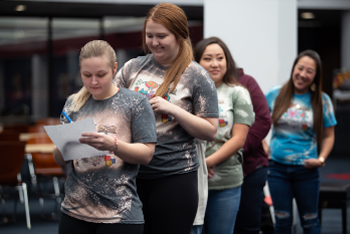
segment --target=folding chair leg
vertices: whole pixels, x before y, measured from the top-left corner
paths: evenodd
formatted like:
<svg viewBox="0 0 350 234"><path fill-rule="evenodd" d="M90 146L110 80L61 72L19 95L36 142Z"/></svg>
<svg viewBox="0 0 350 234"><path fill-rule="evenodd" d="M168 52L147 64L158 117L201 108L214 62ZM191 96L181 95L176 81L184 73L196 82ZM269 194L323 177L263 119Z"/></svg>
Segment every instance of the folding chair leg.
<svg viewBox="0 0 350 234"><path fill-rule="evenodd" d="M56 198L55 201L56 201L55 203L54 212L52 214L53 218L59 218L60 214L60 210L61 196L60 186L59 181L57 177L53 177L53 185Z"/></svg>
<svg viewBox="0 0 350 234"><path fill-rule="evenodd" d="M297 232L297 227L299 219L298 211L296 201L294 197L292 202L293 212L293 225L292 230L293 228L293 234L296 234Z"/></svg>
<svg viewBox="0 0 350 234"><path fill-rule="evenodd" d="M60 195L60 190L59 186L58 179L57 177L53 177L53 185L56 198L57 197L61 196Z"/></svg>
<svg viewBox="0 0 350 234"><path fill-rule="evenodd" d="M39 200L41 211L42 218L43 217L45 217L44 200L41 196L39 199Z"/></svg>
<svg viewBox="0 0 350 234"><path fill-rule="evenodd" d="M22 183L23 193L24 202L25 208L26 217L27 227L30 231L31 228L31 225L29 209L29 204L28 200L27 187L26 183Z"/></svg>
<svg viewBox="0 0 350 234"><path fill-rule="evenodd" d="M19 198L22 205L24 202L23 194L20 190L19 193ZM18 173L17 178L18 181L22 181L21 174L22 173Z"/></svg>
<svg viewBox="0 0 350 234"><path fill-rule="evenodd" d="M17 208L17 203L18 201L17 196L14 200L14 204L13 217L13 222L16 223Z"/></svg>
<svg viewBox="0 0 350 234"><path fill-rule="evenodd" d="M268 184L267 180L266 183L263 189L263 190L265 197L267 197L271 196L270 193L268 185ZM274 225L276 221L275 220L275 216L274 209L273 205L270 205L269 208L271 216L271 218Z"/></svg>
<svg viewBox="0 0 350 234"><path fill-rule="evenodd" d="M1 201L3 209L3 214L5 218L6 216L6 209L5 200L1 198Z"/></svg>

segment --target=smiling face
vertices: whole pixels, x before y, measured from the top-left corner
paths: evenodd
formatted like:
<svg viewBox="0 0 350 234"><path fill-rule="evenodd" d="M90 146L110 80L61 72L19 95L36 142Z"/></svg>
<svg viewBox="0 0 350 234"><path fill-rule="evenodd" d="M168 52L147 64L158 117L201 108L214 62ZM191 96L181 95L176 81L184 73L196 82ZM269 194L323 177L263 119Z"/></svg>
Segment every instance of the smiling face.
<svg viewBox="0 0 350 234"><path fill-rule="evenodd" d="M157 23L150 19L146 25L145 31L146 39L145 37L146 44L149 49L152 53L158 63L164 66L169 66L175 59L179 52L180 45L175 36L172 32L167 29L164 25Z"/></svg>
<svg viewBox="0 0 350 234"><path fill-rule="evenodd" d="M208 45L204 51L201 58L199 62L208 72L211 78L214 82L216 87L217 87L223 82L223 78L226 73L227 69L227 63L225 54L222 48L218 44L214 43L209 45Z"/></svg>
<svg viewBox="0 0 350 234"><path fill-rule="evenodd" d="M108 58L105 56L100 56L98 57L94 57L83 59L81 62L80 70L81 76L84 86L89 92L93 97L94 99L99 100L103 100L115 94L117 88L112 82L115 73L117 68L117 62L112 70L110 66Z"/></svg>
<svg viewBox="0 0 350 234"><path fill-rule="evenodd" d="M303 94L307 92L308 92L310 86L313 82L316 74L316 64L314 60L310 57L306 56L302 57L301 57L294 67L292 77L292 79L294 87L294 92L298 94Z"/></svg>

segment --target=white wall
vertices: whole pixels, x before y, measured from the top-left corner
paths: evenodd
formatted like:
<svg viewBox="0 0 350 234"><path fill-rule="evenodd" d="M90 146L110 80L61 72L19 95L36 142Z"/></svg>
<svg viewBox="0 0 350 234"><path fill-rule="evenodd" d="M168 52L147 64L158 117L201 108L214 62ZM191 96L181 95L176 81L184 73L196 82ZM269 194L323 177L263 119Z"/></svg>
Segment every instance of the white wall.
<svg viewBox="0 0 350 234"><path fill-rule="evenodd" d="M274 85L284 83L289 77L292 64L297 54L297 0L204 0L204 37L216 36L221 38L228 46L238 66L243 68L246 74L253 76L257 81L264 93Z"/></svg>

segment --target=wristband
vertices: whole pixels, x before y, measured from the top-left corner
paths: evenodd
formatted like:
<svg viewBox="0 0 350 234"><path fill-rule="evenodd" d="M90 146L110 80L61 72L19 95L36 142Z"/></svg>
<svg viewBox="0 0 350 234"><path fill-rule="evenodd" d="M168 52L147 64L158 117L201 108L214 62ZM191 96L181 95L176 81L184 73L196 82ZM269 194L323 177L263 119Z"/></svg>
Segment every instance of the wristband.
<svg viewBox="0 0 350 234"><path fill-rule="evenodd" d="M325 166L325 159L323 157L319 157L318 159L321 163L322 166Z"/></svg>
<svg viewBox="0 0 350 234"><path fill-rule="evenodd" d="M114 153L114 151L118 149L118 139L114 136L112 136L115 142L115 144L113 148L114 149L108 152L110 153Z"/></svg>

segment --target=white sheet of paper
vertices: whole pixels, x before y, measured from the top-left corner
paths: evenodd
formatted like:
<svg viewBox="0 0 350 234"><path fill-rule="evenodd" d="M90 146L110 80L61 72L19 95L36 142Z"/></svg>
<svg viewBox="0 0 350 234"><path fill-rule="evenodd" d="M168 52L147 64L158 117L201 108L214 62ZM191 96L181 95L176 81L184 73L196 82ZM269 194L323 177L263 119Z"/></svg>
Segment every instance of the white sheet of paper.
<svg viewBox="0 0 350 234"><path fill-rule="evenodd" d="M85 132L97 132L93 118L90 118L68 124L58 125L43 126L48 135L61 153L65 161L76 159L92 157L94 156L107 155L109 151L100 151L86 144L81 144L78 139L81 138L81 134Z"/></svg>

